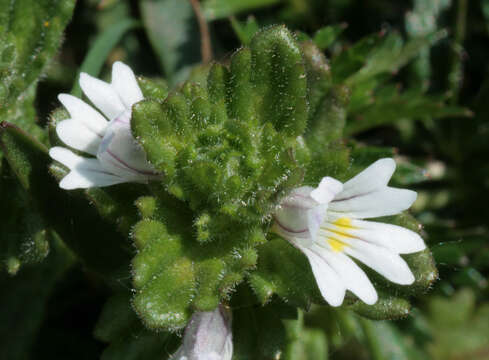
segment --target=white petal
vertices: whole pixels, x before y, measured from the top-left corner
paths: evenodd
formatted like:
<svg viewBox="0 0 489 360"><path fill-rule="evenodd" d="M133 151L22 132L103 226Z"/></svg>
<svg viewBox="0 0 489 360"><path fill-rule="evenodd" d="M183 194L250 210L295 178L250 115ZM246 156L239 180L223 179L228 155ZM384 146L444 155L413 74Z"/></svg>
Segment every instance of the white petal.
<svg viewBox="0 0 489 360"><path fill-rule="evenodd" d="M70 169L72 169L84 162L85 158L82 157L75 154L67 148L59 147L54 147L49 150L49 154L51 158L59 162Z"/></svg>
<svg viewBox="0 0 489 360"><path fill-rule="evenodd" d="M379 190L364 194L360 194L343 200L334 199L329 205L328 213L335 212L337 216L341 217L345 216L359 219L393 215L397 214L409 208L416 199L417 193L410 190L393 188L389 187L385 187Z"/></svg>
<svg viewBox="0 0 489 360"><path fill-rule="evenodd" d="M221 359L224 360L230 360L232 359L233 351L233 343L232 336L228 336L225 343L222 356Z"/></svg>
<svg viewBox="0 0 489 360"><path fill-rule="evenodd" d="M110 84L95 78L85 73L80 73L80 85L83 91L93 104L105 114L109 120L112 120L125 111L126 109L119 96Z"/></svg>
<svg viewBox="0 0 489 360"><path fill-rule="evenodd" d="M58 97L59 100L67 110L69 112L72 119L82 122L87 128L96 133L100 136L103 136L106 128L108 124L108 122L100 113L80 99L71 95L67 94L59 94Z"/></svg>
<svg viewBox="0 0 489 360"><path fill-rule="evenodd" d="M316 240L318 232L326 217L327 213L327 205L318 205L311 209L307 210L307 218L309 237L313 243Z"/></svg>
<svg viewBox="0 0 489 360"><path fill-rule="evenodd" d="M111 84L115 91L116 91L123 102L127 109L131 109L132 105L139 101L143 100L143 95L139 87L135 76L133 72L130 67L118 61L113 64L112 71L112 80Z"/></svg>
<svg viewBox="0 0 489 360"><path fill-rule="evenodd" d="M324 177L321 181L317 188L310 192L310 196L316 201L321 204L326 204L330 202L336 195L342 191L343 185L340 181L330 177Z"/></svg>
<svg viewBox="0 0 489 360"><path fill-rule="evenodd" d="M121 183L125 182L125 180L117 176L97 170L93 169L74 169L67 175L62 179L60 183L60 187L66 190L81 189L89 188L94 187L103 187ZM87 165L90 166L93 164Z"/></svg>
<svg viewBox="0 0 489 360"><path fill-rule="evenodd" d="M422 238L415 232L402 227L390 224L358 220L351 220L351 227L348 232L352 236L369 243L376 244L398 254L407 254L417 252L425 249L426 246ZM325 224L328 228L332 225Z"/></svg>
<svg viewBox="0 0 489 360"><path fill-rule="evenodd" d="M366 194L386 186L395 170L396 165L394 160L390 158L383 158L375 162L347 182L343 184L343 189L335 198L334 200L345 199L363 194Z"/></svg>
<svg viewBox="0 0 489 360"><path fill-rule="evenodd" d="M322 253L331 267L338 275L346 288L353 293L364 302L369 305L375 304L378 299L377 292L364 272L356 263L343 253L332 251L326 248L327 244L324 241L324 246L321 244L320 248L324 249Z"/></svg>
<svg viewBox="0 0 489 360"><path fill-rule="evenodd" d="M122 178L107 172L102 167L100 163L97 159L78 156L68 149L60 147L54 147L50 149L49 154L52 158L70 169L70 173L63 178L60 183L60 187L68 190L80 188L100 187L125 182Z"/></svg>
<svg viewBox="0 0 489 360"><path fill-rule="evenodd" d="M414 282L415 278L405 261L398 255L383 247L365 242L360 240L353 241L353 246L345 247L345 252L354 257L380 274L390 281L402 285L408 285Z"/></svg>
<svg viewBox="0 0 489 360"><path fill-rule="evenodd" d="M324 299L332 306L340 306L344 299L346 289L337 273L332 269L322 254L325 250L314 247L310 249L306 247L297 247L306 255L308 259L319 289Z"/></svg>
<svg viewBox="0 0 489 360"><path fill-rule="evenodd" d="M75 149L86 152L93 155L97 155L97 151L102 139L98 134L92 131L81 122L73 119L68 119L60 122L56 127L56 132L59 138L67 145Z"/></svg>

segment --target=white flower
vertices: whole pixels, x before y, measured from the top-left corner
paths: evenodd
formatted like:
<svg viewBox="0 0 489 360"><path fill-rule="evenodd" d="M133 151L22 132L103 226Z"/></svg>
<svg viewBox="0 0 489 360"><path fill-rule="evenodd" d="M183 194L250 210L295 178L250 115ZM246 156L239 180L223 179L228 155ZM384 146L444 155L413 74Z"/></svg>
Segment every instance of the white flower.
<svg viewBox="0 0 489 360"><path fill-rule="evenodd" d="M394 159L386 158L377 161L344 184L330 177L324 177L317 188L303 187L293 190L289 196L283 200L274 216L273 230L289 241L307 256L320 291L325 300L332 306L338 306L342 304L347 289L367 304L374 304L378 298L376 290L364 272L351 258L358 260L373 269L392 282L404 285L412 284L415 279L407 264L399 255L421 251L426 247L421 237L413 231L395 225L363 220L364 219L397 214L409 208L416 199L416 192L386 186L396 167Z"/></svg>
<svg viewBox="0 0 489 360"><path fill-rule="evenodd" d="M61 180L60 187L64 189L71 189L107 186L125 182L137 182L146 183L150 180L158 178L158 174L148 162L143 149L132 136L130 128L131 108L135 103L142 100L143 96L133 72L128 66L120 62L115 62L112 68L112 80L110 84L92 77L85 73L80 73L80 86L87 97L102 113L102 114L80 99L68 94L61 94L57 97L70 114L71 118L60 122L56 128L57 135L67 146L97 157L86 157L77 155L67 148L59 147L52 147L49 152L50 156L70 169L70 173Z"/></svg>
<svg viewBox="0 0 489 360"><path fill-rule="evenodd" d="M195 312L186 328L182 344L175 354L170 358L174 360L231 360L233 352L232 334L231 325L231 314L228 309L221 305L213 311L207 312Z"/></svg>

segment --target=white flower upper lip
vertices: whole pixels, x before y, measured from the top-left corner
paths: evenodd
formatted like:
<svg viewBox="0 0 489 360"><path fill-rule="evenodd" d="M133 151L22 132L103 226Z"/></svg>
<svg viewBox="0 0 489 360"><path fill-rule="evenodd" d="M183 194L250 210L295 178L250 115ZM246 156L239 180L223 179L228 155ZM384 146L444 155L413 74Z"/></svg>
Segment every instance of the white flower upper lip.
<svg viewBox="0 0 489 360"><path fill-rule="evenodd" d="M375 162L359 174L345 183L341 192L335 196L329 206L330 211L347 216L359 219L392 215L397 214L409 208L416 199L417 195L416 192L410 190L393 188L386 186L395 170L396 165L394 160L390 158L385 158Z"/></svg>
<svg viewBox="0 0 489 360"><path fill-rule="evenodd" d="M112 69L112 80L110 84L95 78L85 73L80 73L80 86L87 97L103 114L103 115L82 100L67 94L61 94L57 97L70 114L70 119L64 120L57 124L56 131L59 138L67 145L74 149L97 157L96 159L80 156L65 148L57 147L50 149L50 156L70 169L70 173L61 180L60 187L66 189L86 188L90 187L105 186L126 182L146 182L160 176L148 162L143 149L132 136L130 129L131 108L137 102L142 100L143 96L133 72L128 66L120 62L115 62Z"/></svg>
<svg viewBox="0 0 489 360"><path fill-rule="evenodd" d="M349 181L343 184L329 177L323 178L317 188L304 187L293 190L274 214L275 224L272 230L288 240L306 255L322 295L329 304L336 306L342 305L346 290L350 290L367 304L374 304L377 300L377 292L363 271L350 257L354 258L373 269L392 282L405 285L413 283L415 279L407 264L399 255L423 250L426 246L419 235L412 231L395 225L361 220L363 219L397 214L409 208L416 198L415 191L388 187L387 184L395 169L394 159L385 158L377 161Z"/></svg>

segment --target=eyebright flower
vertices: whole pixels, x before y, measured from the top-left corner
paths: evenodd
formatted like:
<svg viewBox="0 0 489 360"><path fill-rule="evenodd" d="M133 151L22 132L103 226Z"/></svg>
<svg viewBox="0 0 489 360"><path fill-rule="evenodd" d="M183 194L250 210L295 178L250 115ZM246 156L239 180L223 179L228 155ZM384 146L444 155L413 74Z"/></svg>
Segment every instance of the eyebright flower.
<svg viewBox="0 0 489 360"><path fill-rule="evenodd" d="M184 336L182 344L175 354L170 358L174 360L231 360L233 352L232 334L231 325L231 314L228 309L221 305L213 311L207 312L198 312L193 315L185 330Z"/></svg>
<svg viewBox="0 0 489 360"><path fill-rule="evenodd" d="M323 178L317 188L305 186L295 189L281 203L274 215L273 230L305 254L309 261L320 292L326 301L333 306L341 306L347 289L367 304L374 304L378 298L376 290L364 272L352 259L356 259L376 271L390 281L402 285L412 284L415 279L407 264L399 255L421 251L426 247L421 237L413 231L395 225L361 220L397 214L409 208L416 199L416 192L387 186L396 166L393 159L385 158L377 161L344 184L330 177Z"/></svg>
<svg viewBox="0 0 489 360"><path fill-rule="evenodd" d="M71 118L60 122L56 128L57 135L65 144L74 149L97 157L89 157L79 156L67 148L59 147L52 147L49 152L50 156L70 169L70 173L61 180L60 187L64 189L70 189L100 187L127 182L134 182L147 183L150 179L155 179L160 176L148 162L143 149L132 136L130 127L131 107L137 102L144 99L133 72L128 66L120 62L115 62L112 68L112 80L110 84L92 77L85 73L80 73L80 86L87 97L102 113L102 114L80 99L68 94L61 94L57 97L70 114Z"/></svg>

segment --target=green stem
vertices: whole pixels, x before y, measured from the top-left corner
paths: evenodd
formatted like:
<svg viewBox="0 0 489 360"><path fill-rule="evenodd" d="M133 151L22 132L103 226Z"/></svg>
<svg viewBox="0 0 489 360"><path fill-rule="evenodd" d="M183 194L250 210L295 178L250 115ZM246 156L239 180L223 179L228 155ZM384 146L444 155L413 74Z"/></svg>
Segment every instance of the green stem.
<svg viewBox="0 0 489 360"><path fill-rule="evenodd" d="M462 64L463 50L463 43L465 38L468 4L468 0L458 0L457 7L457 12L453 45L452 52L451 67L449 75L449 86L451 97L450 102L455 105L458 101L458 97L462 80L463 70Z"/></svg>
<svg viewBox="0 0 489 360"><path fill-rule="evenodd" d="M463 70L462 60L463 56L463 43L465 38L468 4L468 0L458 0L457 5L456 21L454 27L454 37L452 45L452 51L450 65L450 71L448 75L449 97L449 104L454 105L458 104L460 89L462 84ZM446 141L449 155L457 162L462 161L460 154L460 138L459 119L451 119L447 125L448 127L449 135Z"/></svg>
<svg viewBox="0 0 489 360"><path fill-rule="evenodd" d="M212 46L211 44L209 28L205 18L203 16L200 4L198 0L190 0L191 5L192 7L199 26L201 41L201 48L202 64L208 64L212 59Z"/></svg>

